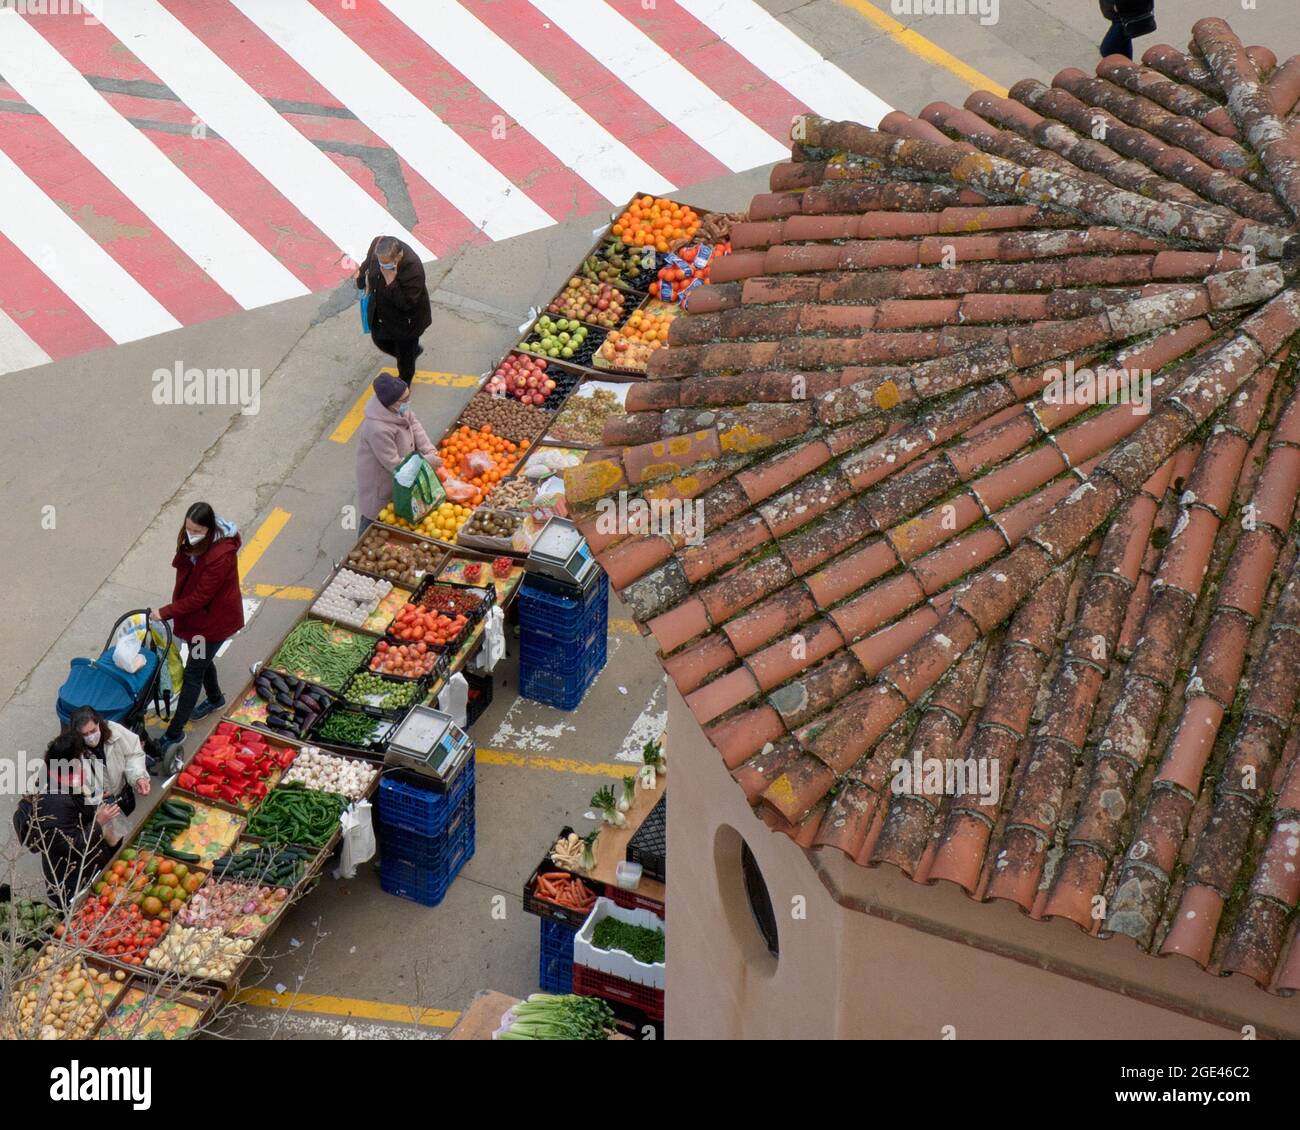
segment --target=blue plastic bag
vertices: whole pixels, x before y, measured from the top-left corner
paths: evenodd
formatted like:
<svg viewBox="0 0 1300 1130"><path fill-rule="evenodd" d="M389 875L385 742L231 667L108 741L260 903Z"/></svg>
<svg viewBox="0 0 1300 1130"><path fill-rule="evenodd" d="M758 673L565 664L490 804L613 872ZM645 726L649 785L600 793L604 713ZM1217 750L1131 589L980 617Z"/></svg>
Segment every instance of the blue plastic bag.
<svg viewBox="0 0 1300 1130"><path fill-rule="evenodd" d="M370 319L370 295L363 291L360 300L360 311L362 330L363 333L368 334L371 332Z"/></svg>

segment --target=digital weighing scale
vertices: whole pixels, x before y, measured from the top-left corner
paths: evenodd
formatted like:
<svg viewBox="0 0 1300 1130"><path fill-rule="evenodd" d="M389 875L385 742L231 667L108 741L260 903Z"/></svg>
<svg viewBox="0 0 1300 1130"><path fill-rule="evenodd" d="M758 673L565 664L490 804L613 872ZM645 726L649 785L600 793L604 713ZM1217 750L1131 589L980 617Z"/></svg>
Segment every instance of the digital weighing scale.
<svg viewBox="0 0 1300 1130"><path fill-rule="evenodd" d="M424 705L416 705L411 710L392 734L385 759L386 764L414 772L431 779L446 789L470 760L474 748L468 735L456 724L451 716Z"/></svg>
<svg viewBox="0 0 1300 1130"><path fill-rule="evenodd" d="M556 516L549 519L534 542L526 560L526 569L532 579L542 581L542 587L563 593L576 589L584 589L598 570L598 566L585 539L570 520Z"/></svg>

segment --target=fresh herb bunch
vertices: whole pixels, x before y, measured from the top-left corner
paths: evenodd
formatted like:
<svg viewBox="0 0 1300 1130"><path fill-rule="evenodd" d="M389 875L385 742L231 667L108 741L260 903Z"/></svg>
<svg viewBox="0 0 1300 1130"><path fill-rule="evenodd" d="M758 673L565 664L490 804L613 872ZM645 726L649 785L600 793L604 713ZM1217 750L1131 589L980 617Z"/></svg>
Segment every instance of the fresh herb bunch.
<svg viewBox="0 0 1300 1130"><path fill-rule="evenodd" d="M644 964L658 964L665 962L665 932L661 929L655 929L624 922L613 917L606 917L597 922L593 932L592 944L598 949L623 951Z"/></svg>

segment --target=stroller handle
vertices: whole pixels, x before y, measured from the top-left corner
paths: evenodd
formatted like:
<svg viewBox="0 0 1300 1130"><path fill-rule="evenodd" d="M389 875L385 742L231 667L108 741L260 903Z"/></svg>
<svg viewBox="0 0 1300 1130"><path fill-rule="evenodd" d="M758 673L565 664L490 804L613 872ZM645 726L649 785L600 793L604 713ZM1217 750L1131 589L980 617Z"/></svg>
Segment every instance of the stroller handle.
<svg viewBox="0 0 1300 1130"><path fill-rule="evenodd" d="M173 641L172 631L170 623L164 620L150 619L148 616L149 608L139 608L127 612L119 617L110 630L104 646L104 651L110 646L120 627L129 620L137 616L144 616L146 620L146 628L150 623L163 625L166 635L166 641L161 649L164 653L169 652ZM152 633L146 631L144 645L155 651L160 650L158 646L153 640Z"/></svg>

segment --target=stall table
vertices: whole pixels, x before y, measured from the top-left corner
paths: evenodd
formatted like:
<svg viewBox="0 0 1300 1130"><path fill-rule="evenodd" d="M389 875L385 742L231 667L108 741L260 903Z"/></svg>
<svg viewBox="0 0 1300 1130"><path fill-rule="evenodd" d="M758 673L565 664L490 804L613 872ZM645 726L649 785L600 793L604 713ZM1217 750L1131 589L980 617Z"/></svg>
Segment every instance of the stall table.
<svg viewBox="0 0 1300 1130"><path fill-rule="evenodd" d="M661 914L666 900L665 883L643 876L636 889L626 889L618 887L615 880L615 869L618 862L625 859L627 844L665 792L666 777L662 774L657 777L656 786L652 791L638 787L635 803L626 815L628 823L620 829L605 824L596 843L596 867L584 876L607 887L622 896L635 896L638 901L656 903ZM616 786L616 794L621 786Z"/></svg>

